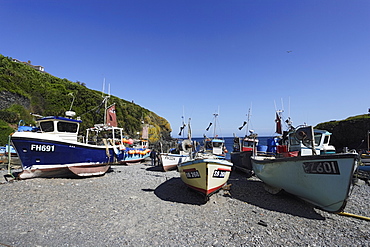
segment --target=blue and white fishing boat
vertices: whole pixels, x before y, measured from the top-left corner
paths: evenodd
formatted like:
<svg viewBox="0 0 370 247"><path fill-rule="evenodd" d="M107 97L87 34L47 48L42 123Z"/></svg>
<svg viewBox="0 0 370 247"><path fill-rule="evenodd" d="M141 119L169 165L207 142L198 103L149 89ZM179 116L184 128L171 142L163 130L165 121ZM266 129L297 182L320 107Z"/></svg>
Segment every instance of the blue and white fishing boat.
<svg viewBox="0 0 370 247"><path fill-rule="evenodd" d="M265 189L271 193L277 193L283 190L296 196L320 208L329 212L341 212L345 207L353 181L354 173L357 167L359 158L358 153L332 153L331 147L325 146L326 149L318 150L316 143L323 143L322 139L328 137L327 132L323 131L314 133L312 126L306 126L289 132L287 145L292 144L289 149L280 148L280 152L275 156L266 156L256 155L252 157L253 170L257 177L261 179L265 184ZM311 150L309 155L308 150Z"/></svg>
<svg viewBox="0 0 370 247"><path fill-rule="evenodd" d="M74 175L81 176L93 176L105 174L114 160L114 151L108 140L105 140L105 145L101 146L77 141L79 128L82 121L66 117L51 116L40 118L36 120L40 130L36 132L16 132L12 135L11 139L14 146L22 163L22 171L18 176L22 179L37 177L61 177Z"/></svg>
<svg viewBox="0 0 370 247"><path fill-rule="evenodd" d="M8 156L8 155L10 151L11 156L17 156L16 150L15 150L13 146L6 144L5 146L0 147L0 156Z"/></svg>
<svg viewBox="0 0 370 247"><path fill-rule="evenodd" d="M52 116L44 117L40 116L36 121L38 127L29 131L17 131L11 137L12 142L17 152L22 164L22 171L18 176L22 179L37 177L96 176L105 174L113 163L126 162L129 160L139 160L146 156L150 151L146 148L134 148L126 147L123 141L122 128L116 127L115 105L111 105L110 107L106 107L105 123L96 125L92 128L87 129L86 137L82 138L78 136L80 125L82 121L79 119L72 119L76 114L72 111L66 111L66 117ZM108 97L105 97L104 100L106 104Z"/></svg>

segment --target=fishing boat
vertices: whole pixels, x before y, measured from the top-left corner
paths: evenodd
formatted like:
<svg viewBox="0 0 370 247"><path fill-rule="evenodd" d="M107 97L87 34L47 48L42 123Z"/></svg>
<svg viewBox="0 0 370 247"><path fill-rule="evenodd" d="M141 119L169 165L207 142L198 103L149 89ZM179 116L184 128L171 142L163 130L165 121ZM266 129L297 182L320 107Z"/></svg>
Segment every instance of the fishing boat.
<svg viewBox="0 0 370 247"><path fill-rule="evenodd" d="M265 185L265 189L271 193L275 194L283 190L296 196L328 212L341 212L345 207L353 181L353 176L357 166L359 157L357 153L332 153L332 149L324 140L331 136L325 131L314 132L312 126L306 126L290 130L285 141L283 147L278 147L278 153L274 156L253 156L251 160L252 162L253 170L257 177L263 181ZM326 143L324 147L315 144Z"/></svg>
<svg viewBox="0 0 370 247"><path fill-rule="evenodd" d="M213 194L222 188L228 181L233 164L218 155L218 152L216 155L206 150L202 150L198 152L192 157L192 153L189 161L183 162L178 165L178 169L181 178L184 183L190 188L202 194L207 199ZM191 139L191 136L188 137Z"/></svg>
<svg viewBox="0 0 370 247"><path fill-rule="evenodd" d="M369 173L370 173L370 131L367 131L367 150L366 150L362 152L360 158L361 156L361 166L359 166L359 170L365 171Z"/></svg>
<svg viewBox="0 0 370 247"><path fill-rule="evenodd" d="M181 140L177 148L170 149L169 152L165 153L160 153L160 157L162 166L164 171L168 171L175 170L177 169L177 165L183 162L190 160L190 154L192 151L193 144L190 140L190 143L189 140L185 139L186 140Z"/></svg>
<svg viewBox="0 0 370 247"><path fill-rule="evenodd" d="M231 157L231 161L233 164L233 168L240 170L244 172L250 176L253 174L253 170L251 161L251 157L253 153L256 149L259 143L258 136L253 130L249 130L248 127L250 119L250 109L249 109L247 121L244 121L243 125L238 129L241 130L246 126L246 133L245 137L241 138L234 135L233 146L233 150L230 155Z"/></svg>
<svg viewBox="0 0 370 247"><path fill-rule="evenodd" d="M127 160L125 156L129 151L125 146L123 142L123 129L117 127L115 108L114 104L108 107L106 105L108 97L107 95L103 101L105 108L104 124L96 124L93 128L88 128L86 136L82 139L78 135L81 122L80 118L74 119L76 113L72 111L67 111L65 117L55 116L49 116L45 117L37 115L36 124L36 128L31 131L18 131L12 134L11 140L22 163L22 172L18 174L19 179L23 179L37 177L66 177L75 176L80 177L104 175L109 169L111 164Z"/></svg>
<svg viewBox="0 0 370 247"><path fill-rule="evenodd" d="M149 158L151 150L149 148L149 142L147 137L146 136L147 130L148 126L144 124L143 129L142 139L133 139L125 137L122 140L122 142L119 142L119 151L118 160L120 164L124 164L128 165L138 163L145 161L145 159Z"/></svg>
<svg viewBox="0 0 370 247"><path fill-rule="evenodd" d="M191 139L190 120L189 118L188 127L188 138L186 139L179 140L176 147L169 150L169 152L165 153L161 152L159 156L162 164L163 171L168 171L175 170L177 169L177 165L183 162L189 161L190 160L190 156L194 149L195 145L193 141ZM186 127L186 125L183 121L182 127L181 125L179 135L181 136L185 127Z"/></svg>
<svg viewBox="0 0 370 247"><path fill-rule="evenodd" d="M1 147L0 148L0 156L8 156L10 152L11 157L16 157L17 155L16 151L13 146L6 144L5 146Z"/></svg>
<svg viewBox="0 0 370 247"><path fill-rule="evenodd" d="M199 192L207 198L222 188L228 181L233 164L227 160L219 159L215 157L210 157L209 155L201 156L201 155L188 161L180 163L178 166L178 170L181 178L184 183L190 188L198 192Z"/></svg>
<svg viewBox="0 0 370 247"><path fill-rule="evenodd" d="M77 141L79 127L82 121L66 117L51 116L40 118L36 120L40 130L36 132L15 132L11 137L12 142L22 163L22 172L17 176L22 179L37 177L43 177L86 176L95 176L105 174L114 160L114 151L108 139L103 140L106 145L96 145Z"/></svg>
<svg viewBox="0 0 370 247"><path fill-rule="evenodd" d="M207 132L213 124L214 128L213 126L214 133L212 138L208 137L204 134L204 141L203 149L202 151L211 155L213 155L220 159L225 159L226 155L228 151L226 148L224 139L220 138L216 134L216 129L218 113L215 113L213 122L210 122L210 123L206 129Z"/></svg>

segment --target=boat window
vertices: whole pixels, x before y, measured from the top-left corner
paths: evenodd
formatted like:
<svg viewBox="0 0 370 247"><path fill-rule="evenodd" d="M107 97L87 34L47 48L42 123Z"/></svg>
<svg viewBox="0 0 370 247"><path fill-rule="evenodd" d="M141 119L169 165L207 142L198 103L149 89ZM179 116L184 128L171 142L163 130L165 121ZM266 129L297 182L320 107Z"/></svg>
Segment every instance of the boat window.
<svg viewBox="0 0 370 247"><path fill-rule="evenodd" d="M54 130L54 128L53 121L46 121L44 122L40 122L40 126L42 131L45 132L53 132Z"/></svg>
<svg viewBox="0 0 370 247"><path fill-rule="evenodd" d="M76 133L78 128L78 124L76 123L62 122L58 122L57 124L57 128L59 132L65 132Z"/></svg>
<svg viewBox="0 0 370 247"><path fill-rule="evenodd" d="M113 130L114 132L114 138L117 139L121 139L121 134L120 129L115 129Z"/></svg>
<svg viewBox="0 0 370 247"><path fill-rule="evenodd" d="M222 142L213 142L213 147L221 147L222 146Z"/></svg>
<svg viewBox="0 0 370 247"><path fill-rule="evenodd" d="M321 140L322 134L315 134L314 139L316 147L317 146L321 144Z"/></svg>
<svg viewBox="0 0 370 247"><path fill-rule="evenodd" d="M300 145L300 141L298 140L293 136L289 136L290 145Z"/></svg>
<svg viewBox="0 0 370 247"><path fill-rule="evenodd" d="M247 147L251 147L255 144L254 143L253 141L244 141L244 145L242 146Z"/></svg>
<svg viewBox="0 0 370 247"><path fill-rule="evenodd" d="M328 135L326 135L324 140L324 144L329 144L330 136Z"/></svg>

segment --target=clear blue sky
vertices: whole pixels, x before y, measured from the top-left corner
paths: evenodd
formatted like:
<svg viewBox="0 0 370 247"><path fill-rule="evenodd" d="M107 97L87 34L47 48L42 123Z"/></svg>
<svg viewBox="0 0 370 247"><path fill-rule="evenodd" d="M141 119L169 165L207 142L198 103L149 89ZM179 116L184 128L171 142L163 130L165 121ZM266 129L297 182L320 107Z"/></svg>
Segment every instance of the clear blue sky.
<svg viewBox="0 0 370 247"><path fill-rule="evenodd" d="M45 67L45 71L55 76L85 83L88 88L101 91L104 77L113 95L136 103L167 119L173 128L172 136L177 138L183 112L187 120L190 116L194 136L202 136L214 113L219 112L217 133L222 136L244 135L245 131L238 131L251 106L252 112L250 127L261 135L274 135L275 108L284 109L284 117L291 116L294 126L305 123L315 125L321 122L344 119L351 116L367 113L370 102L370 0L262 0L210 0L202 1L150 0L114 1L92 0L0 0L1 31L0 44L0 54Z"/></svg>

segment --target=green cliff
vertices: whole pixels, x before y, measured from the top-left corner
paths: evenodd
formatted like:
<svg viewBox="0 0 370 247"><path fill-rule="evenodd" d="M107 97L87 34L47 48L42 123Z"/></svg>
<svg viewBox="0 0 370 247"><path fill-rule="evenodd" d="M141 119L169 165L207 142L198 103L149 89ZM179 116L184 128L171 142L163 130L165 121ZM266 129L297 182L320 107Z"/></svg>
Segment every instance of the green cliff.
<svg viewBox="0 0 370 247"><path fill-rule="evenodd" d="M344 147L348 147L350 149L363 150L367 150L369 141L368 132L370 129L370 115L361 115L357 116L350 117L344 120L338 121L332 121L318 124L315 128L320 129L327 130L333 134L331 138L331 144L335 146L337 152L342 151Z"/></svg>
<svg viewBox="0 0 370 247"><path fill-rule="evenodd" d="M74 99L72 110L76 112L76 116L80 116L83 122L81 128L81 134L84 134L85 129L92 126L97 123L103 123L104 119L104 106L99 106L103 99L102 92L92 90L87 88L84 83L76 82L72 82L66 79L61 79L44 72L39 71L25 63L15 62L10 58L0 55L0 145L7 143L8 135L15 130L19 121L23 120L27 125L35 123L33 117L30 113L34 113L44 116L64 116L65 111L69 110ZM141 131L143 122L149 125L149 141L153 143L163 140L171 139L170 135L171 129L170 125L167 120L146 109L126 100L111 95L109 99L109 104L116 103L116 111L118 126L123 127L126 135L134 138L138 137L137 132Z"/></svg>

